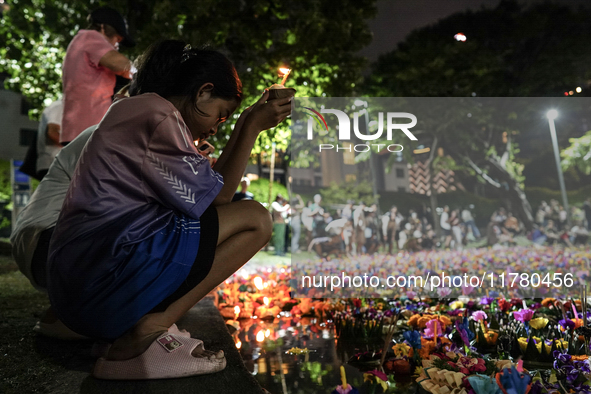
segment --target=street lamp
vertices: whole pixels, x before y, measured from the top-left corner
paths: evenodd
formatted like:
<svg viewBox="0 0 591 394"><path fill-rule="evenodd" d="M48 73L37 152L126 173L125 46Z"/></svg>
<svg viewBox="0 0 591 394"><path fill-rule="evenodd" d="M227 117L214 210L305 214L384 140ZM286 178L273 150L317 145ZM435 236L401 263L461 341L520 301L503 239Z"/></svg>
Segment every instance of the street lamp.
<svg viewBox="0 0 591 394"><path fill-rule="evenodd" d="M550 131L553 147L556 164L558 173L558 178L561 190L563 205L567 213L567 224L570 228L570 215L567 196L565 186L562 169L560 163L559 149L557 141L555 125L554 121L558 116L558 112L554 109L550 109L546 114L549 124Z"/></svg>

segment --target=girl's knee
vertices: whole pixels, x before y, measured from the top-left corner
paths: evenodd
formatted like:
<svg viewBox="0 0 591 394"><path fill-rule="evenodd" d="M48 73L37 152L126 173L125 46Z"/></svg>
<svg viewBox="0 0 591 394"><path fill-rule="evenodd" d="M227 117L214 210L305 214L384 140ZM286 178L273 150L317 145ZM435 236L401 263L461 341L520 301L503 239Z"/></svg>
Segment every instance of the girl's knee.
<svg viewBox="0 0 591 394"><path fill-rule="evenodd" d="M222 241L235 234L244 231L253 231L257 233L258 237L265 242L270 239L273 227L271 215L264 206L255 201L243 201L245 200L223 205L216 207L218 212L218 217L220 225L220 240Z"/></svg>
<svg viewBox="0 0 591 394"><path fill-rule="evenodd" d="M257 229L263 237L270 239L273 231L273 223L271 215L269 211L261 204L257 202L253 201L248 208L248 214L249 218L255 223Z"/></svg>

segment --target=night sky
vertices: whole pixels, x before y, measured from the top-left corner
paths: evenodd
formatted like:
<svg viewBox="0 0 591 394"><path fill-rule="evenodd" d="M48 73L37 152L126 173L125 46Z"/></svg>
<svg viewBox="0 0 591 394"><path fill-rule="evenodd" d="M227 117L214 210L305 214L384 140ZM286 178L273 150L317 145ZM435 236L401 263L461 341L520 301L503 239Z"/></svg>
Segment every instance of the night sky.
<svg viewBox="0 0 591 394"><path fill-rule="evenodd" d="M475 11L483 7L488 8L493 8L500 3L500 0L378 0L378 13L376 18L370 22L370 27L374 35L372 43L360 52L362 56L367 56L370 62L374 62L380 54L386 53L395 49L397 43L403 40L412 30L435 23L439 20L455 13L471 10ZM590 4L589 0L561 0L554 2L576 6L583 4ZM549 2L546 0L529 0L520 2L524 4ZM458 25L458 32L462 31L462 27Z"/></svg>
<svg viewBox="0 0 591 394"><path fill-rule="evenodd" d="M437 23L438 21L456 13L469 10L476 11L482 8L495 8L502 0L377 0L378 13L375 19L368 22L373 33L373 40L371 44L358 53L367 57L370 63L375 62L380 54L391 52L412 30ZM551 144L550 136L544 124L539 131L523 130L518 139L521 150L519 157L530 157L533 151L537 152L538 160L525 168L526 184L538 186L542 183L546 187L557 189L558 185L548 184L547 179L548 174L555 174L555 167ZM584 5L591 6L591 0L562 0L558 1L538 0L519 1L525 5L535 3L551 2L570 5L575 8ZM559 131L559 141L565 146L568 140L564 134L564 128ZM457 26L457 32L462 32L462 26ZM366 74L370 72L369 66L365 71ZM453 40L453 35L448 39ZM536 140L536 144L531 142Z"/></svg>

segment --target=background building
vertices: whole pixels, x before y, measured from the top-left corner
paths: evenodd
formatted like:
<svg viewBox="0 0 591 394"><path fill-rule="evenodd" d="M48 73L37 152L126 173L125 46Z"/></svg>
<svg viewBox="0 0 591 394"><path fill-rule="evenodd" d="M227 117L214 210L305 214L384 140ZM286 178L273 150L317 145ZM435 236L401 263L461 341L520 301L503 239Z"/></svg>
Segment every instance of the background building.
<svg viewBox="0 0 591 394"><path fill-rule="evenodd" d="M30 144L37 132L38 122L30 120L28 116L29 107L27 103L21 95L11 91L0 89L0 142L0 160L7 160L14 159L19 160L23 160Z"/></svg>

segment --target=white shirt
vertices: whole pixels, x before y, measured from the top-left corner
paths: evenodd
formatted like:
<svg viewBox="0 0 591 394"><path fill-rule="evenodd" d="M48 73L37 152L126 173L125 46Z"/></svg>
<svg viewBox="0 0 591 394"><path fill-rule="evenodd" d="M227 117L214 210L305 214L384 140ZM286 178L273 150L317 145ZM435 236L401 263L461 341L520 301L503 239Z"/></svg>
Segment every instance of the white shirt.
<svg viewBox="0 0 591 394"><path fill-rule="evenodd" d="M45 230L55 226L73 174L83 148L98 125L94 125L85 130L64 148L60 150L45 176L33 194L29 202L17 218L11 237L12 250L14 258L21 272L30 280L32 285L40 290L44 290L35 283L31 271L32 258L36 248L40 234Z"/></svg>
<svg viewBox="0 0 591 394"><path fill-rule="evenodd" d="M468 222L473 220L473 218L471 213L469 210L465 209L466 210L463 210L461 214L463 222Z"/></svg>
<svg viewBox="0 0 591 394"><path fill-rule="evenodd" d="M448 224L449 214L449 213L444 211L441 215L440 220L440 227L445 230L450 230L451 228L451 226L449 222Z"/></svg>
<svg viewBox="0 0 591 394"><path fill-rule="evenodd" d="M49 168L55 157L62 147L47 138L47 129L49 124L55 124L61 127L61 123L63 111L63 103L62 99L58 99L51 104L43 111L39 125L37 137L37 155L36 171L45 170Z"/></svg>

